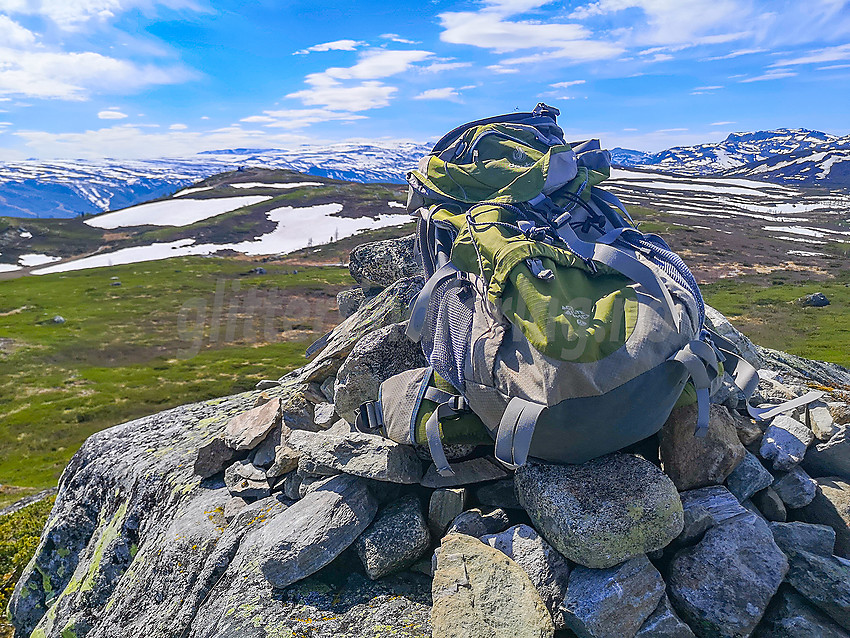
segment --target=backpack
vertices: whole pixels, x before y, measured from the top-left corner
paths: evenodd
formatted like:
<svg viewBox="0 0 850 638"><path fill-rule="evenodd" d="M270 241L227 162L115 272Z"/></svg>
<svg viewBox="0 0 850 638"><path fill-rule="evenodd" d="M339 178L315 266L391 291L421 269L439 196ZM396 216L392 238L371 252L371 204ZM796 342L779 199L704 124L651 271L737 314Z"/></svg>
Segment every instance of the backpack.
<svg viewBox="0 0 850 638"><path fill-rule="evenodd" d="M408 210L418 217L416 246L427 281L412 306L406 336L420 342L430 366L391 377L381 385L378 401L362 405L354 427L409 444L427 444L439 474L453 476L444 444L495 441L495 457L509 468L517 468L531 457L555 463L580 463L631 445L658 432L677 403L698 402L697 437L708 429L709 399L728 371L748 398L758 383L757 371L734 353L732 344L705 329L705 306L695 278L680 257L657 235L641 233L618 198L598 187L610 174L611 155L595 140L567 143L556 120L559 110L541 103L531 113L517 113L470 122L445 135L409 176Z"/></svg>

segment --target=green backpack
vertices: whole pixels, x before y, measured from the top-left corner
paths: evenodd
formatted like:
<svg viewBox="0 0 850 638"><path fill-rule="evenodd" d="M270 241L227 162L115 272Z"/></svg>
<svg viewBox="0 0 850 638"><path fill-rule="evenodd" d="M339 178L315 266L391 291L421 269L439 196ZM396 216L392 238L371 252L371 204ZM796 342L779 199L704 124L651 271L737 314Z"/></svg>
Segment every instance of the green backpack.
<svg viewBox="0 0 850 638"><path fill-rule="evenodd" d="M439 473L450 477L453 473L442 445L447 443L495 441L495 457L512 469L533 457L553 462L578 463L625 447L658 432L677 402L696 401L699 405L695 434L703 436L708 426L709 397L722 381L724 366L749 398L759 380L754 368L731 353L731 344L705 330L705 309L698 285L688 268L660 237L640 232L619 200L597 186L610 175L610 154L595 140L567 144L556 121L558 110L540 103L531 113L517 113L468 123L448 133L409 175L408 210L418 216L417 243L427 282L413 305L407 335L420 342L431 367L400 374L382 383L379 400L362 405L356 426L408 444L427 443Z"/></svg>

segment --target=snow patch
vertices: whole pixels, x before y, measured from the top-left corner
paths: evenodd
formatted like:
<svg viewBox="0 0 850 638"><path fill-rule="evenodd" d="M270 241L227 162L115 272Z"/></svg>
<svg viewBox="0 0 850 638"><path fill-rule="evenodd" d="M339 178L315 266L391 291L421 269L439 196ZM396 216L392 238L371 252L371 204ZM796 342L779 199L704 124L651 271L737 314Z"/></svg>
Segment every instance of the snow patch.
<svg viewBox="0 0 850 638"><path fill-rule="evenodd" d="M32 233L28 232L29 231L25 231L20 233L20 238L25 239L29 239L33 237Z"/></svg>
<svg viewBox="0 0 850 638"><path fill-rule="evenodd" d="M55 262L60 260L61 258L44 254L26 254L20 256L18 261L21 266L28 267L40 266L49 263Z"/></svg>
<svg viewBox="0 0 850 638"><path fill-rule="evenodd" d="M209 187L200 187L184 189L176 193L175 193L174 197L178 197L196 193L201 192L207 191L215 188L211 186Z"/></svg>
<svg viewBox="0 0 850 638"><path fill-rule="evenodd" d="M0 263L0 273L5 272L10 272L18 270L20 270L20 266L15 265L11 264Z"/></svg>
<svg viewBox="0 0 850 638"><path fill-rule="evenodd" d="M396 201L388 201L387 203L389 207L396 208L405 208L406 210L406 205Z"/></svg>
<svg viewBox="0 0 850 638"><path fill-rule="evenodd" d="M90 226L106 229L147 225L166 226L183 226L271 199L267 196L245 196L207 199L182 199L153 202L94 217L85 221Z"/></svg>
<svg viewBox="0 0 850 638"><path fill-rule="evenodd" d="M264 188L291 189L301 187L324 186L325 184L318 182L306 182L284 183L267 183L251 182L249 183L237 183L229 184L230 187L242 189L255 188Z"/></svg>

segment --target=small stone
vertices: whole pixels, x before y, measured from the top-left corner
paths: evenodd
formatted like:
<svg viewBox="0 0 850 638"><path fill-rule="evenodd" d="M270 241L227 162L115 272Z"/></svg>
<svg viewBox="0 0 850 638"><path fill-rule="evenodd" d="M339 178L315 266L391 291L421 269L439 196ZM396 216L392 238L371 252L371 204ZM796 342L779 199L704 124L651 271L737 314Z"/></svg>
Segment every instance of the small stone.
<svg viewBox="0 0 850 638"><path fill-rule="evenodd" d="M760 454L764 459L773 461L773 469L779 471L789 471L802 461L808 447L814 440L814 436L811 430L798 421L786 415L780 415L775 417L765 433L760 449Z"/></svg>
<svg viewBox="0 0 850 638"><path fill-rule="evenodd" d="M566 626L580 636L590 638L633 637L644 622L654 611L664 593L665 585L660 574L645 556L640 556L613 567L602 569L594 569L578 566L570 573L567 592L563 605Z"/></svg>
<svg viewBox="0 0 850 638"><path fill-rule="evenodd" d="M756 493L752 498L753 502L758 509L768 521L783 522L787 519L787 512L783 502L777 493L770 487Z"/></svg>
<svg viewBox="0 0 850 638"><path fill-rule="evenodd" d="M839 425L845 425L850 424L850 404L842 402L828 402L827 404L832 417L833 417L835 423Z"/></svg>
<svg viewBox="0 0 850 638"><path fill-rule="evenodd" d="M337 417L334 405L331 403L322 402L324 403L317 404L314 409L314 423L323 429L326 429L337 421Z"/></svg>
<svg viewBox="0 0 850 638"><path fill-rule="evenodd" d="M730 492L742 502L757 492L770 486L773 482L773 477L768 470L764 467L756 456L748 452L743 460L727 478L726 484Z"/></svg>
<svg viewBox="0 0 850 638"><path fill-rule="evenodd" d="M228 421L224 434L224 442L234 450L250 450L257 446L280 421L280 399L276 398L267 403L235 416Z"/></svg>
<svg viewBox="0 0 850 638"><path fill-rule="evenodd" d="M216 437L198 449L197 457L194 466L194 473L204 478L208 478L223 471L238 455L236 451L227 446L222 437Z"/></svg>
<svg viewBox="0 0 850 638"><path fill-rule="evenodd" d="M286 511L286 515L273 518L267 523L265 532L261 538L262 547L256 550L262 572L272 586L282 589L316 572L342 553L370 524L377 510L377 505L362 479L346 475L340 475L329 480L321 487L294 504Z"/></svg>
<svg viewBox="0 0 850 638"><path fill-rule="evenodd" d="M819 556L805 551L794 551L789 554L790 568L787 575L787 582L798 592L846 630L850 630L850 568L836 558Z"/></svg>
<svg viewBox="0 0 850 638"><path fill-rule="evenodd" d="M428 515L428 526L434 538L441 538L452 521L464 510L467 496L466 488L441 488L434 491L430 497Z"/></svg>
<svg viewBox="0 0 850 638"><path fill-rule="evenodd" d="M515 493L513 478L498 481L477 487L474 491L474 498L480 505L492 507L500 507L506 509L521 509L521 505Z"/></svg>
<svg viewBox="0 0 850 638"><path fill-rule="evenodd" d="M356 418L356 410L365 402L377 400L381 383L395 375L408 370L424 367L428 365L419 343L412 342L406 335L407 323L403 322L389 325L369 333L360 339L337 372L333 401L337 414L350 423L354 423Z"/></svg>
<svg viewBox="0 0 850 638"><path fill-rule="evenodd" d="M841 426L838 431L828 441L817 444L808 450L803 465L807 472L814 477L833 476L839 476L850 482L850 428L846 426Z"/></svg>
<svg viewBox="0 0 850 638"><path fill-rule="evenodd" d="M320 392L325 398L327 402L331 403L333 402L334 388L336 377L332 376L327 378L321 383L320 388Z"/></svg>
<svg viewBox="0 0 850 638"><path fill-rule="evenodd" d="M484 457L480 457L450 464L455 476L445 477L440 475L433 464L429 466L421 482L423 486L432 489L444 487L453 487L502 479L508 476L507 472L500 466Z"/></svg>
<svg viewBox="0 0 850 638"><path fill-rule="evenodd" d="M503 553L469 536L461 534L453 534L445 537L437 553L437 566L433 578L431 623L434 636L442 638L492 638L496 636L516 638L553 638L554 628L551 617L528 575L512 560Z"/></svg>
<svg viewBox="0 0 850 638"><path fill-rule="evenodd" d="M303 467L307 472L328 475L341 472L372 479L406 484L418 483L422 476L422 464L410 447L399 444L379 436L357 432L343 431L332 428L331 430L315 433L296 431L289 436L289 445L301 454L299 468Z"/></svg>
<svg viewBox="0 0 850 638"><path fill-rule="evenodd" d="M301 497L300 489L302 481L302 477L295 471L290 471L284 476L283 492L287 497L293 500L299 500Z"/></svg>
<svg viewBox="0 0 850 638"><path fill-rule="evenodd" d="M774 541L767 524L753 515L743 515L726 521L709 529L703 538L696 546L680 550L671 561L668 579L668 591L675 609L681 616L701 637L716 636L748 636L756 626L788 570L788 561Z"/></svg>
<svg viewBox="0 0 850 638"><path fill-rule="evenodd" d="M777 544L784 553L788 554L793 551L805 551L816 554L829 557L833 555L836 536L835 531L827 525L812 524L799 522L777 522L768 524Z"/></svg>
<svg viewBox="0 0 850 638"><path fill-rule="evenodd" d="M255 389L260 390L265 390L275 388L280 386L280 381L276 380L261 380L255 385Z"/></svg>
<svg viewBox="0 0 850 638"><path fill-rule="evenodd" d="M258 394L254 402L254 407L258 407L267 403L273 398L265 391Z"/></svg>
<svg viewBox="0 0 850 638"><path fill-rule="evenodd" d="M268 497L271 493L271 487L263 470L254 466L249 460L242 460L231 464L224 472L224 482L232 496L255 499Z"/></svg>
<svg viewBox="0 0 850 638"><path fill-rule="evenodd" d="M350 290L344 290L338 293L336 298L339 311L342 319L346 319L352 315L357 311L364 300L365 296L362 288L358 287Z"/></svg>
<svg viewBox="0 0 850 638"><path fill-rule="evenodd" d="M653 464L636 455L612 454L578 465L527 464L517 469L515 476L518 497L537 530L565 557L581 565L593 568L607 568L632 558L664 547L681 533L683 526L682 506L673 482Z"/></svg>
<svg viewBox="0 0 850 638"><path fill-rule="evenodd" d="M561 605L566 594L570 570L568 562L532 528L526 525L517 525L497 534L483 535L481 541L501 551L518 564L528 575L551 615L556 628L564 628L564 620Z"/></svg>
<svg viewBox="0 0 850 638"><path fill-rule="evenodd" d="M359 536L354 545L369 578L374 580L412 565L426 553L430 545L430 536L419 499L411 494L394 502L379 512L368 528Z"/></svg>
<svg viewBox="0 0 850 638"><path fill-rule="evenodd" d="M797 511L799 517L807 522L827 525L835 530L836 538L834 554L850 559L850 482L838 477L825 477L816 479L818 490L812 502L807 506Z"/></svg>
<svg viewBox="0 0 850 638"><path fill-rule="evenodd" d="M635 635L635 638L695 638L694 634L690 627L680 619L673 609L666 592L661 598L656 608L643 624Z"/></svg>
<svg viewBox="0 0 850 638"><path fill-rule="evenodd" d="M825 402L817 401L808 405L808 409L806 412L806 424L812 431L815 437L821 441L828 441L839 429L836 423L829 406Z"/></svg>
<svg viewBox="0 0 850 638"><path fill-rule="evenodd" d="M57 324L63 324L67 321L61 315L57 315L53 317L52 322L52 323Z"/></svg>
<svg viewBox="0 0 850 638"><path fill-rule="evenodd" d="M248 504L249 502L240 497L233 497L225 504L223 514L225 519L229 524Z"/></svg>
<svg viewBox="0 0 850 638"><path fill-rule="evenodd" d="M810 503L814 499L817 489L817 483L799 466L792 469L789 473L779 476L772 485L773 489L779 496L788 508L794 509L804 507Z"/></svg>
<svg viewBox="0 0 850 638"><path fill-rule="evenodd" d="M807 307L824 307L830 304L829 299L821 292L814 293L811 293L801 297L797 300L800 305Z"/></svg>
<svg viewBox="0 0 850 638"><path fill-rule="evenodd" d="M758 445L763 437L764 431L760 425L753 419L734 413L733 417L738 437L741 443L746 446Z"/></svg>
<svg viewBox="0 0 850 638"><path fill-rule="evenodd" d="M678 543L688 545L697 542L709 528L746 513L745 509L731 492L723 486L710 486L680 493L684 514L684 528L678 539Z"/></svg>
<svg viewBox="0 0 850 638"><path fill-rule="evenodd" d="M507 513L499 508L484 511L478 508L474 508L460 513L452 522L447 530L447 534L457 533L470 535L478 538L487 534L494 534L506 530L510 523Z"/></svg>
<svg viewBox="0 0 850 638"><path fill-rule="evenodd" d="M771 603L762 621L756 631L752 634L753 638L850 638L849 635L822 613L809 605L804 598L787 585L783 585Z"/></svg>
<svg viewBox="0 0 850 638"><path fill-rule="evenodd" d="M694 436L697 418L697 405L675 408L660 432L660 450L664 471L672 480L678 490L686 490L711 485L721 484L743 458L745 453L744 447L738 438L735 422L728 409L719 405L711 405L708 434L704 437Z"/></svg>
<svg viewBox="0 0 850 638"><path fill-rule="evenodd" d="M300 454L295 450L286 444L275 446L274 453L274 459L267 471L268 478L275 478L288 473L295 469L298 465L300 458Z"/></svg>

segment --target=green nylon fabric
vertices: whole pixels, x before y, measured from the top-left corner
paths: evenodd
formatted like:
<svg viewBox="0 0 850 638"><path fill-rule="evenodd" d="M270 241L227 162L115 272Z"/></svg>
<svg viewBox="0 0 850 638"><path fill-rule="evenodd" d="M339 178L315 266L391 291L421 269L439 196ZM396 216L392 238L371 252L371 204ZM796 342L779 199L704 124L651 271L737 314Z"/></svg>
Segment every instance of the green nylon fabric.
<svg viewBox="0 0 850 638"><path fill-rule="evenodd" d="M451 223L458 231L451 255L452 262L460 269L481 275L487 285L487 298L499 307L509 320L521 329L527 340L540 352L556 359L583 363L597 361L619 349L631 335L636 324L639 305L631 279L600 263L595 274L583 261L565 248L530 239L504 226L486 224L494 222L515 224L516 220L511 212L496 206L480 206L472 212L478 230L471 229L466 215L453 214L449 209L437 207L433 219ZM548 281L534 277L525 259L539 258L544 269L551 269L555 276Z"/></svg>
<svg viewBox="0 0 850 638"><path fill-rule="evenodd" d="M436 156L429 156L425 173L416 170L412 173L421 183L445 198L469 204L488 200L508 203L524 202L534 198L542 192L547 177L552 156L572 151L569 145L559 145L551 146L537 139L532 126L500 123L475 127L465 132L461 139L468 149L474 144L474 153L464 152L457 160L445 161ZM582 176L575 188L584 180Z"/></svg>
<svg viewBox="0 0 850 638"><path fill-rule="evenodd" d="M475 445L492 443L492 439L483 423L474 413L470 412L457 417L443 420L440 425L441 441L445 444L471 444ZM416 419L415 439L417 444L427 444L426 423L439 404L423 398ZM441 390L457 395L462 394L448 382L437 374L433 373L431 385Z"/></svg>

